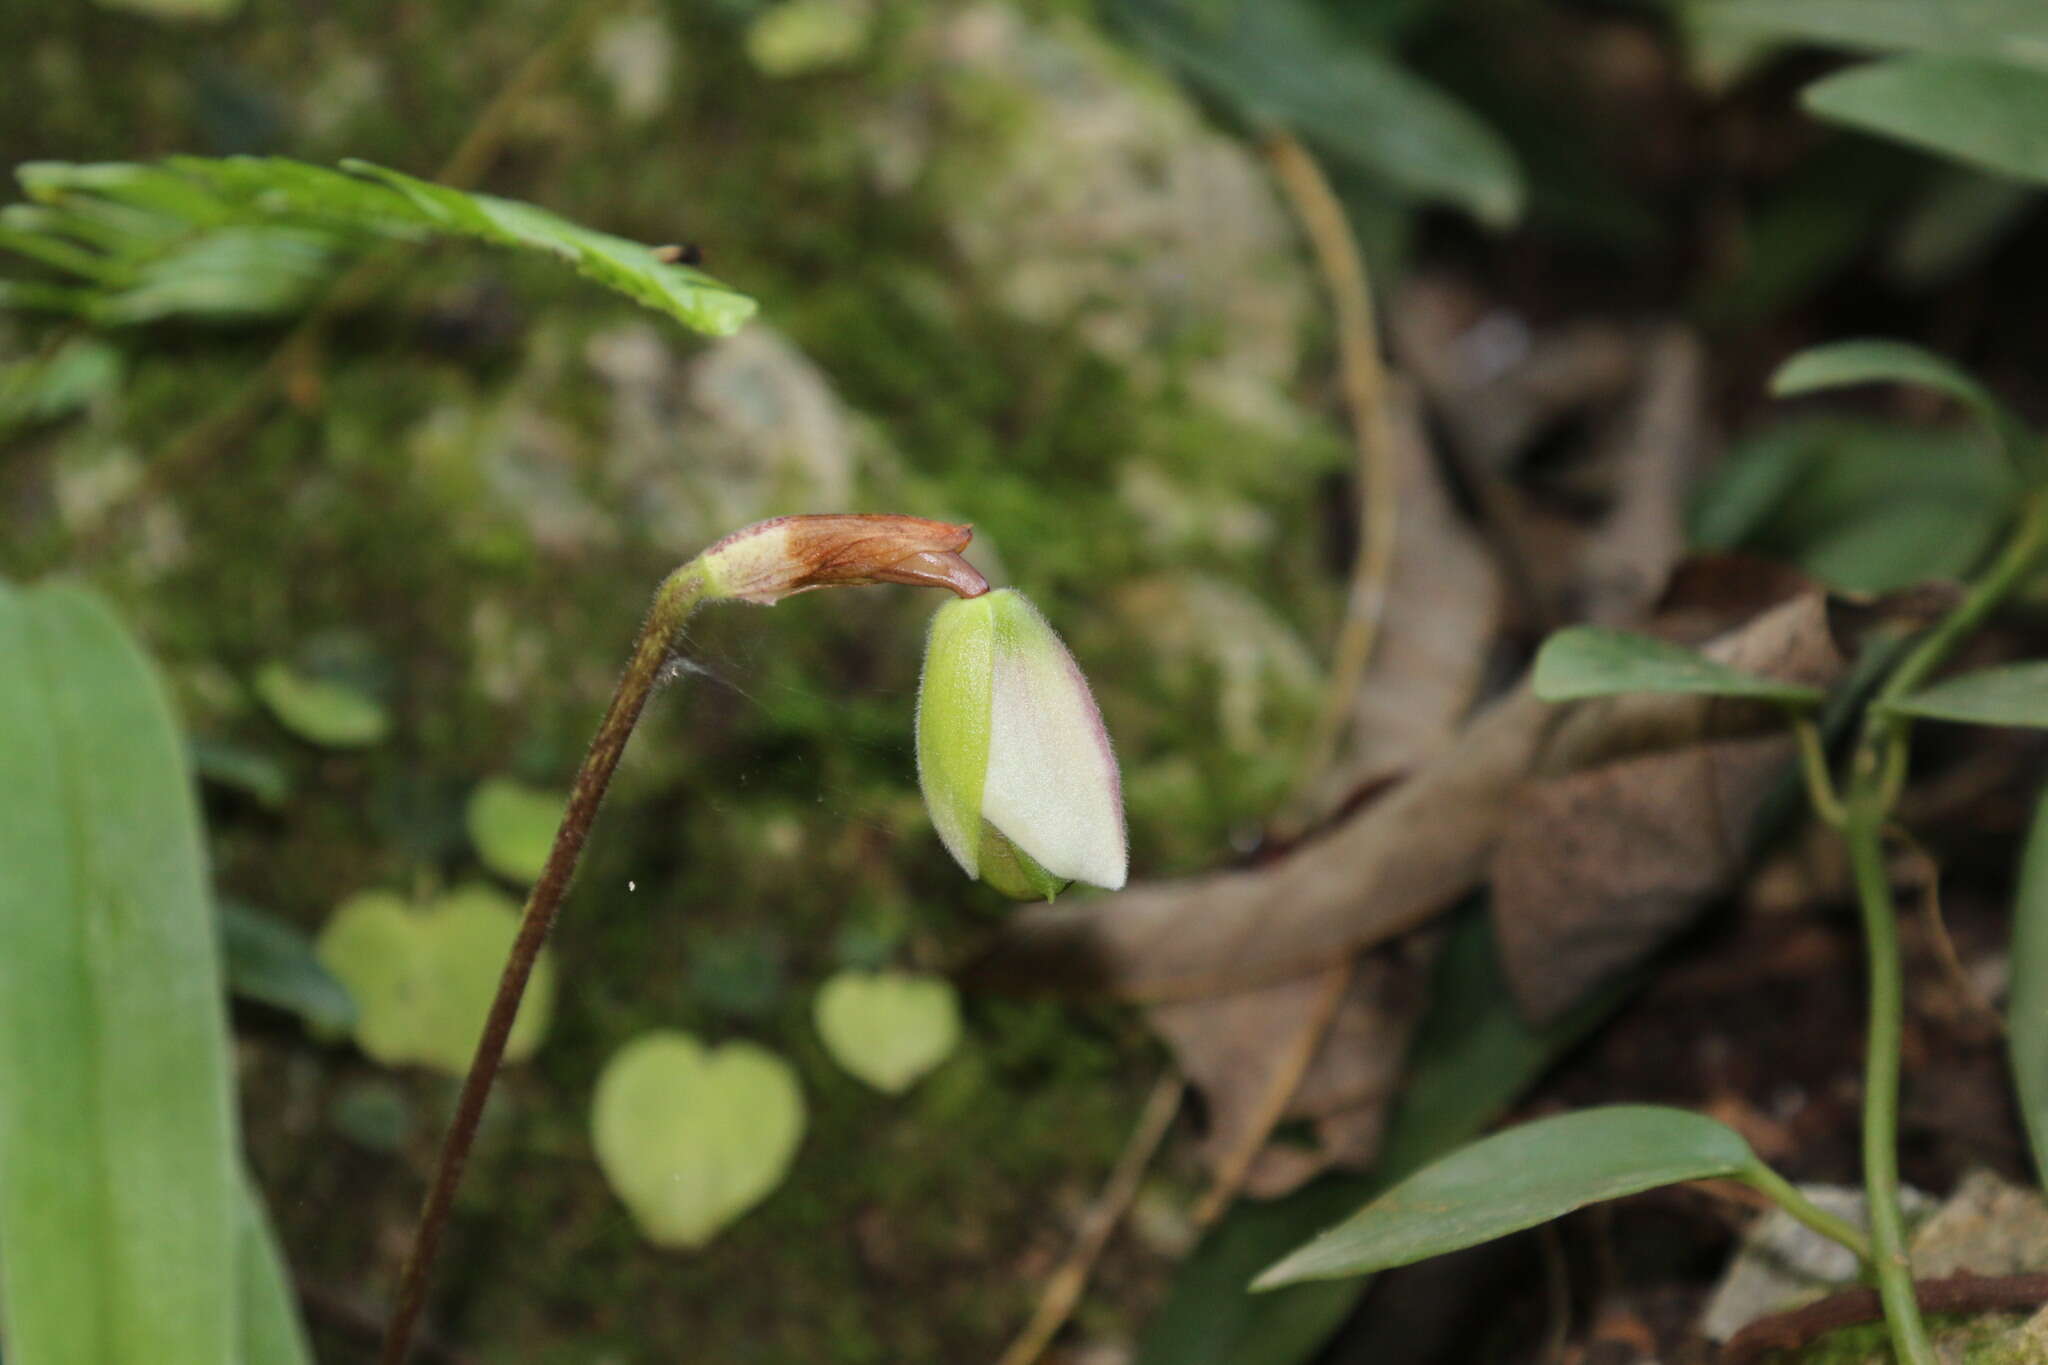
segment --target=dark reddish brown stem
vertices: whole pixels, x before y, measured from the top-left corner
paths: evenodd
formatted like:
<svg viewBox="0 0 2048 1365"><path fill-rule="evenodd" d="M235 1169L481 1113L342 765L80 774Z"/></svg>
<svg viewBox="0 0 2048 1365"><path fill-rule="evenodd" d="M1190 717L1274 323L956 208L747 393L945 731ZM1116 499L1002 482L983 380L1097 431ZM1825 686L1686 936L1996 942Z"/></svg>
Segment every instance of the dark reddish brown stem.
<svg viewBox="0 0 2048 1365"><path fill-rule="evenodd" d="M379 1358L382 1365L404 1365L425 1299L428 1275L529 978L569 886L589 832L625 746L669 656L675 637L704 594L703 575L693 562L664 581L636 643L634 652L575 780L567 807L542 872L530 893L430 1185Z"/></svg>
<svg viewBox="0 0 2048 1365"><path fill-rule="evenodd" d="M1843 1291L1801 1308L1762 1318L1741 1329L1723 1348L1721 1365L1756 1365L1772 1352L1798 1350L1821 1335L1841 1328L1881 1320L1885 1314L1877 1291L1869 1287ZM1920 1310L1933 1313L2028 1312L2048 1302L2048 1273L1985 1277L1966 1275L1917 1281L1912 1288Z"/></svg>
<svg viewBox="0 0 2048 1365"><path fill-rule="evenodd" d="M970 528L900 516L823 515L783 518L749 527L715 546L665 579L636 641L633 654L573 784L567 807L542 872L532 888L428 1189L379 1357L380 1365L404 1365L425 1301L428 1277L529 977L569 888L586 839L630 735L659 680L683 625L703 599L733 597L766 602L815 587L883 582L945 588L964 598L987 592L987 582L958 554L971 537ZM736 587L714 577L718 554L750 539L759 542L742 566L752 576Z"/></svg>

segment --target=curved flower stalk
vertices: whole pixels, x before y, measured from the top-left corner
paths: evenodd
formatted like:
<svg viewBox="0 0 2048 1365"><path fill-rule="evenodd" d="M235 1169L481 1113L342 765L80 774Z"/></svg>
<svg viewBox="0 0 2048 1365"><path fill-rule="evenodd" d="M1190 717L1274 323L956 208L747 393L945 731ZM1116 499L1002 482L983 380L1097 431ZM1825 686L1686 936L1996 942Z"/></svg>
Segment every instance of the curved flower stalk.
<svg viewBox="0 0 2048 1365"><path fill-rule="evenodd" d="M822 587L883 583L941 587L966 600L988 593L987 581L959 554L971 540L972 528L899 515L836 514L785 517L758 523L721 540L671 574L661 585L622 678L577 777L546 863L532 888L430 1185L380 1357L382 1365L403 1365L425 1297L427 1276L528 980L573 876L585 840L631 732L673 653L683 626L701 603L724 599L769 605L788 596Z"/></svg>
<svg viewBox="0 0 2048 1365"><path fill-rule="evenodd" d="M1059 637L1031 603L1012 588L947 602L935 615L928 640L917 708L917 753L921 787L936 830L963 870L1017 899L1050 899L1073 880L1119 890L1127 879L1127 846L1118 769L1105 728L1086 681Z"/></svg>

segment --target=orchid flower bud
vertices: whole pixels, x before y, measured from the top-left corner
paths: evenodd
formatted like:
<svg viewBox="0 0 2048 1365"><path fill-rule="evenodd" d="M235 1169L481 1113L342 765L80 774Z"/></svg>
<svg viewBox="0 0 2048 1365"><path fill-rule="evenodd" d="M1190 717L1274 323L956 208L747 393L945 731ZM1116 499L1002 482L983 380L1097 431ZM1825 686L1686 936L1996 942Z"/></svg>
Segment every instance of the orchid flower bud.
<svg viewBox="0 0 2048 1365"><path fill-rule="evenodd" d="M942 587L966 597L987 591L987 583L959 554L973 536L970 527L893 514L809 514L780 517L742 528L710 547L698 559L709 597L771 604L789 595L827 586L884 583Z"/></svg>
<svg viewBox="0 0 2048 1365"><path fill-rule="evenodd" d="M1118 890L1127 880L1127 849L1119 775L1106 731L1087 683L1061 640L1028 600L1011 588L946 602L932 621L919 691L916 732L920 784L940 839L967 873L1018 899L1051 898L1073 880Z"/></svg>

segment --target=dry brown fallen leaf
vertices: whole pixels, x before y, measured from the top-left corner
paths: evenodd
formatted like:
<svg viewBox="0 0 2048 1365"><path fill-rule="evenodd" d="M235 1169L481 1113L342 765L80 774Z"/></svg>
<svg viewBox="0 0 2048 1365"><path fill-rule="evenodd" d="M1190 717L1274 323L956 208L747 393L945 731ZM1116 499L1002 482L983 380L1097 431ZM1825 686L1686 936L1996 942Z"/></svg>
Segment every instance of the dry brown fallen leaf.
<svg viewBox="0 0 2048 1365"><path fill-rule="evenodd" d="M1491 868L1491 910L1509 984L1520 1006L1535 1020L1551 1018L1604 978L1646 955L1687 924L1701 907L1731 888L1762 836L1757 817L1766 797L1789 770L1796 751L1778 716L1753 704L1711 703L1695 710L1696 732L1672 731L1665 720L1643 724L1659 697L1628 696L1578 705L1560 729L1551 759L1565 759L1571 770L1524 784L1508 814ZM1806 592L1757 617L1743 629L1707 646L1706 653L1743 670L1825 689L1846 669L1823 594Z"/></svg>
<svg viewBox="0 0 2048 1365"><path fill-rule="evenodd" d="M1504 603L1495 559L1454 505L1433 462L1414 399L1398 385L1389 392L1388 413L1399 505L1399 527L1375 652L1356 697L1345 761L1337 765L1337 786L1347 792L1372 779L1412 768L1452 740L1479 692Z"/></svg>
<svg viewBox="0 0 2048 1365"><path fill-rule="evenodd" d="M1243 1176L1242 1191L1262 1199L1286 1193L1332 1164L1362 1168L1376 1155L1389 1101L1397 1090L1408 1041L1426 1005L1428 972L1438 935L1413 935L1360 958L1309 1063L1278 1116L1311 1122L1315 1145L1267 1142ZM1154 1007L1149 1017L1205 1100L1207 1122L1200 1155L1214 1169L1223 1170L1250 1142L1263 1140L1272 1127L1267 1110L1276 1054L1283 1053L1313 1024L1324 974L1318 973L1270 986Z"/></svg>

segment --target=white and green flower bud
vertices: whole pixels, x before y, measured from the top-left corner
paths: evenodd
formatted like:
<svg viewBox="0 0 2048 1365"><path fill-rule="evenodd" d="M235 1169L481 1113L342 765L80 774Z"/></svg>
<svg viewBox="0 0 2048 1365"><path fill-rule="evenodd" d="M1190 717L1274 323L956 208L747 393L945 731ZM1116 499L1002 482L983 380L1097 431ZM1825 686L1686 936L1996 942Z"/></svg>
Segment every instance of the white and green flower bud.
<svg viewBox="0 0 2048 1365"><path fill-rule="evenodd" d="M946 847L967 873L1019 899L1049 899L1073 880L1118 890L1127 880L1127 851L1119 773L1104 726L1086 682L1061 640L1027 599L1012 589L948 601L935 615L928 640L917 706L917 747L920 784L935 827Z"/></svg>

